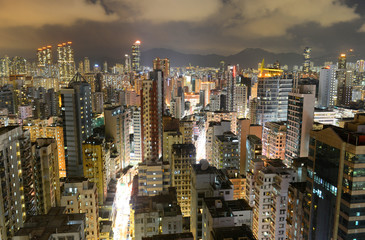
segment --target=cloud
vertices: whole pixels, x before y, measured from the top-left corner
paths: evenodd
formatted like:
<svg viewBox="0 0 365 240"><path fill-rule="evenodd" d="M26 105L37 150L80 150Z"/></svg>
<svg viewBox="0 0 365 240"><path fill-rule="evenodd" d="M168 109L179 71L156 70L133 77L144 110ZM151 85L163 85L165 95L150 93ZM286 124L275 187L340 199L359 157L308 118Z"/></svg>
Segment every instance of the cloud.
<svg viewBox="0 0 365 240"><path fill-rule="evenodd" d="M284 36L290 28L307 23L316 23L323 27L329 27L337 23L353 21L361 17L355 11L355 7L350 7L341 3L340 0L304 0L300 1L294 0L283 0L279 1L265 0L258 0L254 1L244 0L231 0L224 10L224 18L228 16L235 16L235 18L221 19L219 20L230 24L227 29L227 34L240 35L245 35L246 38L269 37Z"/></svg>
<svg viewBox="0 0 365 240"><path fill-rule="evenodd" d="M358 30L358 32L364 33L365 31L365 24L363 24Z"/></svg>
<svg viewBox="0 0 365 240"><path fill-rule="evenodd" d="M107 14L105 10L98 2L94 3L84 0L18 0L14 1L4 0L0 0L0 28L25 27L34 27L38 28L47 25L55 25L70 26L76 22L81 20L101 22L110 22L118 19L117 14Z"/></svg>
<svg viewBox="0 0 365 240"><path fill-rule="evenodd" d="M123 21L133 22L144 21L152 22L156 24L170 22L197 22L202 21L218 12L223 5L222 0L104 0L105 5L120 15Z"/></svg>

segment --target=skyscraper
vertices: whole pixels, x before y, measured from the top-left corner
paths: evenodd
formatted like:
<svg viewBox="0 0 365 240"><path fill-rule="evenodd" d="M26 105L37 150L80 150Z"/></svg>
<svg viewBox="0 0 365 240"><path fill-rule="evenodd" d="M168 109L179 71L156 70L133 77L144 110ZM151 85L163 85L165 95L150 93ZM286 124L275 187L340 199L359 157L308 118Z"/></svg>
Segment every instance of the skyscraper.
<svg viewBox="0 0 365 240"><path fill-rule="evenodd" d="M67 86L67 83L71 80L75 73L75 69L74 54L72 46L72 42L68 42L66 43L58 44L57 50L58 56L58 68L59 72L60 84L63 86Z"/></svg>
<svg viewBox="0 0 365 240"><path fill-rule="evenodd" d="M235 66L230 66L230 64L227 68L227 72L228 76L227 81L227 109L225 110L230 111L235 111L237 110L235 94L236 94L236 78L238 74L238 67L234 65Z"/></svg>
<svg viewBox="0 0 365 240"><path fill-rule="evenodd" d="M66 166L66 172L67 176L83 176L83 167L82 144L88 137L92 135L92 122L91 93L91 87L81 75L80 73L77 73L71 81L68 88L61 89L61 93L62 107L61 107L64 129L65 150Z"/></svg>
<svg viewBox="0 0 365 240"><path fill-rule="evenodd" d="M347 62L346 58L346 54L341 54L338 60L338 69L336 73L337 78L338 82L337 95L337 101L336 105L344 106L348 106L350 103L352 99L353 71L346 68Z"/></svg>
<svg viewBox="0 0 365 240"><path fill-rule="evenodd" d="M140 64L140 47L141 43L138 39L132 46L132 71L139 73L141 71Z"/></svg>
<svg viewBox="0 0 365 240"><path fill-rule="evenodd" d="M37 53L38 67L44 67L49 66L51 65L53 60L52 51L52 46L49 45L38 49Z"/></svg>
<svg viewBox="0 0 365 240"><path fill-rule="evenodd" d="M163 97L163 72L160 70L155 70L150 73L149 79L144 80L142 85L141 98L141 113L142 119L141 123L142 127L142 148L143 152L142 159L144 161L156 161L161 157L162 153L162 136L163 132L162 125L162 118L164 106Z"/></svg>
<svg viewBox="0 0 365 240"><path fill-rule="evenodd" d="M281 70L277 69L263 69L262 73L260 74L258 79L257 98L257 104L255 114L257 124L262 125L266 122L271 122L286 121L287 117L288 101L288 93L292 91L293 81L290 76L284 75Z"/></svg>
<svg viewBox="0 0 365 240"><path fill-rule="evenodd" d="M320 70L319 82L318 101L318 107L323 108L331 108L335 105L337 98L337 81L336 74L337 66L335 65L330 65L325 67Z"/></svg>
<svg viewBox="0 0 365 240"><path fill-rule="evenodd" d="M314 116L315 92L316 85L300 85L289 94L288 105L287 130L286 140L285 163L290 167L294 158L303 157L308 157L309 136L311 129L312 131Z"/></svg>
<svg viewBox="0 0 365 240"><path fill-rule="evenodd" d="M306 47L304 50L303 54L304 58L303 68L303 72L308 73L310 71L311 55L310 57L311 52L311 48L310 47Z"/></svg>

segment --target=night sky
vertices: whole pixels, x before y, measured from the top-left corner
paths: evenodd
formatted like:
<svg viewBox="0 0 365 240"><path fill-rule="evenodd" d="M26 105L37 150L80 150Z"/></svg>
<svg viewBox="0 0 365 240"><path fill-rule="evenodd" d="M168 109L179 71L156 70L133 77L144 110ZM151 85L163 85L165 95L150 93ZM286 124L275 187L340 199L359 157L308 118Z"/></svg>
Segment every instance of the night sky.
<svg viewBox="0 0 365 240"><path fill-rule="evenodd" d="M132 43L139 38L142 42L142 51L153 48L167 48L187 53L214 53L227 55L238 52L249 47L256 47L275 52L294 52L301 53L305 46L312 46L313 55L320 56L353 48L359 56L365 57L365 1L361 0L189 0L104 0L100 1L72 0L0 0L0 57L6 54L10 56L19 55L33 59L37 48L46 45L69 41L73 42L76 58L82 57L118 59L128 52Z"/></svg>

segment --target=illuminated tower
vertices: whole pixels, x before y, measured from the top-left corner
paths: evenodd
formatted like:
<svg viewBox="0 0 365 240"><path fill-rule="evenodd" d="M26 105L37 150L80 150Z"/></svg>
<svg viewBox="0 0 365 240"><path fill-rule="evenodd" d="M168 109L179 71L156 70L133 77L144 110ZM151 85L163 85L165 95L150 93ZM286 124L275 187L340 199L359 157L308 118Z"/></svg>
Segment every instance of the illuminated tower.
<svg viewBox="0 0 365 240"><path fill-rule="evenodd" d="M141 99L142 103L141 112L142 119L141 123L142 131L142 152L143 150L142 161L145 162L149 162L158 160L162 154L162 118L164 106L163 99L163 72L160 70L156 70L150 73L150 78L143 81L143 84L141 94Z"/></svg>
<svg viewBox="0 0 365 240"><path fill-rule="evenodd" d="M141 70L140 65L140 47L141 43L138 39L132 46L132 70L137 73Z"/></svg>
<svg viewBox="0 0 365 240"><path fill-rule="evenodd" d="M52 46L48 45L48 46L40 48L38 48L37 55L38 63L38 67L43 67L50 66L52 63Z"/></svg>
<svg viewBox="0 0 365 240"><path fill-rule="evenodd" d="M236 101L235 97L236 91L236 78L238 70L238 67L236 66L228 66L227 72L228 71L227 90L227 111L236 111L237 109L237 107L235 103Z"/></svg>
<svg viewBox="0 0 365 240"><path fill-rule="evenodd" d="M350 104L352 97L352 91L353 71L351 70L347 70L346 67L346 54L341 54L338 60L338 69L336 74L338 82L337 89L337 101L336 105L344 106L348 106Z"/></svg>
<svg viewBox="0 0 365 240"><path fill-rule="evenodd" d="M67 86L68 82L71 81L71 80L75 73L75 69L74 54L72 46L72 42L68 42L66 43L58 44L57 52L58 54L58 60L59 76L61 85L66 86Z"/></svg>
<svg viewBox="0 0 365 240"><path fill-rule="evenodd" d="M310 47L306 47L304 50L303 54L304 58L303 71L307 73L310 71L310 66L311 60L310 56L311 52L311 48Z"/></svg>

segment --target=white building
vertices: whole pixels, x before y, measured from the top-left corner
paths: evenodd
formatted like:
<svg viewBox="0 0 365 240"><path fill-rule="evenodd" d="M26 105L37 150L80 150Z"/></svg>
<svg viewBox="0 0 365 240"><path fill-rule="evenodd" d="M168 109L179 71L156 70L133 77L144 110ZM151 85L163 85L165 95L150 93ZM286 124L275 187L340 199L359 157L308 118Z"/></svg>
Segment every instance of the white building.
<svg viewBox="0 0 365 240"><path fill-rule="evenodd" d="M323 108L331 108L335 105L337 97L337 81L336 77L337 65L330 65L320 70L319 86L318 97L318 107Z"/></svg>

